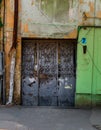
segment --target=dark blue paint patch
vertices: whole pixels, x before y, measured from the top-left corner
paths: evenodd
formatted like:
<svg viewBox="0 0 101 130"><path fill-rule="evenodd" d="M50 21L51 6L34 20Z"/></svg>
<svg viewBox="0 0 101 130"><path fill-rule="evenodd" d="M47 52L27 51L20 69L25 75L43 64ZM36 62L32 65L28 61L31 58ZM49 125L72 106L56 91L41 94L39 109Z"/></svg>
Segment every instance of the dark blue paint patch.
<svg viewBox="0 0 101 130"><path fill-rule="evenodd" d="M81 42L82 42L83 45L86 45L87 41L87 39L86 38L82 38Z"/></svg>

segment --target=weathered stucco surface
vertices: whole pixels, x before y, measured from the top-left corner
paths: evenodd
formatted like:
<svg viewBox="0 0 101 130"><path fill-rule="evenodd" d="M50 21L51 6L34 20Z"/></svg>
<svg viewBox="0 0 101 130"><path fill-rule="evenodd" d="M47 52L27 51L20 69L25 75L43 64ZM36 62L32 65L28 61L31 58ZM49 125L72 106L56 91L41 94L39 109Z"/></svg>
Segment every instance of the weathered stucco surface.
<svg viewBox="0 0 101 130"><path fill-rule="evenodd" d="M58 0L19 0L19 18L18 37L18 41L16 63L15 79L14 98L16 103L20 103L20 100L21 83L21 37L33 37L56 38L77 38L77 29L78 25L101 25L101 0L62 0L64 1ZM10 66L10 60L9 51L12 43L13 25L14 19L13 21L14 15L14 0L7 0L6 3L6 16L5 35L5 41L6 69L6 78L7 96L8 98L9 82L9 78L10 72L9 74Z"/></svg>
<svg viewBox="0 0 101 130"><path fill-rule="evenodd" d="M9 54L10 48L12 44L13 29L13 20L14 14L12 6L13 2L12 4L13 0L11 3L11 0L8 0L6 3L6 17L5 32L5 60L6 68L5 66L6 78L6 93L8 97L9 85L10 70L10 58Z"/></svg>
<svg viewBox="0 0 101 130"><path fill-rule="evenodd" d="M92 26L90 25L95 26L95 25L100 26L101 24L101 14L100 16L101 8L101 0L80 0L79 7L79 21L78 21L80 25L86 25L90 26L88 25Z"/></svg>
<svg viewBox="0 0 101 130"><path fill-rule="evenodd" d="M28 35L29 33L38 35L36 36L39 37L50 37L55 38L57 37L62 38L70 32L75 29L77 24L78 18L78 11L77 13L78 5L78 0L69 1L63 0L65 1L56 0L55 1L51 0L50 1L44 0L40 1L36 0L32 1L34 0L26 1L28 0L23 0L21 1L22 9L21 14L22 32L22 36L28 37ZM60 1L60 3L58 2Z"/></svg>
<svg viewBox="0 0 101 130"><path fill-rule="evenodd" d="M92 0L63 0L62 2L59 0L49 0L51 1L45 0L41 0L43 1L37 0L32 0L28 1L26 0L22 0L21 3L22 10L21 11L21 21L22 27L21 32L23 37L29 37L29 32L31 36L43 37L62 38L66 37L69 33L69 36L71 33L71 36L73 31L74 33L76 28L77 30L78 25L100 25L101 23L101 0L96 0L98 1ZM76 38L77 35L73 35L72 38Z"/></svg>

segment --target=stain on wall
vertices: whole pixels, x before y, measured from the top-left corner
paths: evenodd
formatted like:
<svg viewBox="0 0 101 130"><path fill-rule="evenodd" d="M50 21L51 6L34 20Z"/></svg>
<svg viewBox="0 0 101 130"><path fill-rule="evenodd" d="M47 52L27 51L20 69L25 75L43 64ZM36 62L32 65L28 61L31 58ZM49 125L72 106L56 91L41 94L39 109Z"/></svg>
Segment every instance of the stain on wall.
<svg viewBox="0 0 101 130"><path fill-rule="evenodd" d="M101 14L100 16L101 8L101 0L80 0L79 3L80 1L79 6L79 19L78 24L81 25L87 25L96 26L100 26L101 24Z"/></svg>

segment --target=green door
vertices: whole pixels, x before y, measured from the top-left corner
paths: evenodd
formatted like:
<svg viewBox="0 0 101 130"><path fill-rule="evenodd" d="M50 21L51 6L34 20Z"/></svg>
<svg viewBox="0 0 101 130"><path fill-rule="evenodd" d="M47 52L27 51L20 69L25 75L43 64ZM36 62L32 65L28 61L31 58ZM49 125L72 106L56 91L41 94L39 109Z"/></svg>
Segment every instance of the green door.
<svg viewBox="0 0 101 130"><path fill-rule="evenodd" d="M101 28L87 27L81 27L79 31L78 41L77 52L77 62L76 81L76 106L90 106L100 104L101 106ZM83 50L83 46L86 46L87 48L86 52L84 54Z"/></svg>
<svg viewBox="0 0 101 130"><path fill-rule="evenodd" d="M77 51L77 63L76 80L76 106L77 106L91 105L91 101L92 95L91 97L92 89L92 80L93 70L92 72L93 66L91 57L93 57L93 42L94 32L94 28L81 28L79 32L78 42ZM83 47L84 45L82 39L84 38L86 39L86 43L85 44L87 47L86 53L83 52Z"/></svg>
<svg viewBox="0 0 101 130"><path fill-rule="evenodd" d="M93 63L93 93L92 100L93 104L100 105L101 105L101 28L96 28L94 31L94 35L95 33L94 38L94 57L93 60L94 58Z"/></svg>

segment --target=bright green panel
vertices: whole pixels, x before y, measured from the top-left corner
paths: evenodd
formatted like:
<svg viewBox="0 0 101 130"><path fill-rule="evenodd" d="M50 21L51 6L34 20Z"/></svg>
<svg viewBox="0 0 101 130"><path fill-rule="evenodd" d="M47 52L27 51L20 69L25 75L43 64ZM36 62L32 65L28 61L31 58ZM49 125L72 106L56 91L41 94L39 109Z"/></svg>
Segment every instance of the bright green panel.
<svg viewBox="0 0 101 130"><path fill-rule="evenodd" d="M76 78L77 76L76 85L76 93L88 93L88 94L92 92L92 61L91 57L93 56L93 42L94 30L95 29L91 28L82 29L84 28L80 29L79 34L78 42L77 51L77 71L76 76L77 74ZM83 52L83 46L81 40L83 37L87 39L87 52L85 55Z"/></svg>
<svg viewBox="0 0 101 130"><path fill-rule="evenodd" d="M101 28L95 28L95 32L94 43L94 55L93 62L94 66L93 67L93 93L96 94L101 94Z"/></svg>

